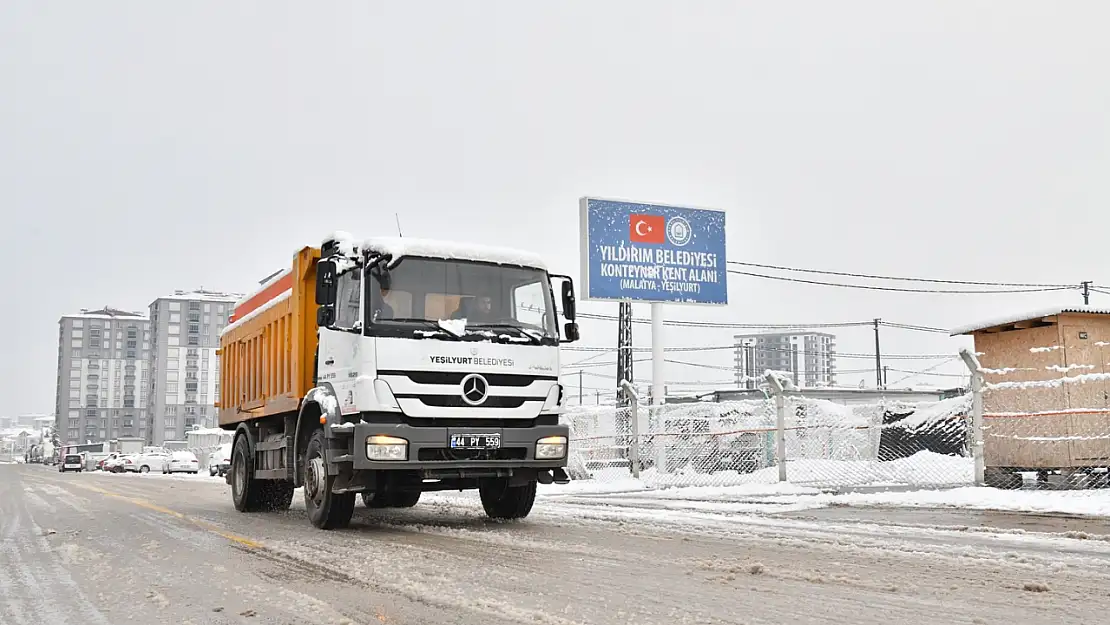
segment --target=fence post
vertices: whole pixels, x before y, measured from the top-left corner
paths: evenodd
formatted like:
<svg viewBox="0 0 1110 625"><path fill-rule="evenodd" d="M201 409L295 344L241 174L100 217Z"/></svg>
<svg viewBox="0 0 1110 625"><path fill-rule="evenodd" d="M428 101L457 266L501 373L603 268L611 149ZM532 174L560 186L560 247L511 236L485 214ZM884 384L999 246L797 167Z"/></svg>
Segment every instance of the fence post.
<svg viewBox="0 0 1110 625"><path fill-rule="evenodd" d="M778 468L779 482L787 481L785 438L785 427L786 407L783 384L776 375L769 371L764 375L775 397L776 411L776 461Z"/></svg>
<svg viewBox="0 0 1110 625"><path fill-rule="evenodd" d="M626 392L631 399L630 410L630 422L631 436L629 442L629 458L632 477L638 479L640 475L640 431L638 410L639 398L634 387L626 380L621 380L620 385Z"/></svg>
<svg viewBox="0 0 1110 625"><path fill-rule="evenodd" d="M971 373L972 409L969 440L974 466L974 478L976 486L984 486L985 465L983 435L983 386L984 382L982 368L976 355L966 348L962 348L959 355Z"/></svg>

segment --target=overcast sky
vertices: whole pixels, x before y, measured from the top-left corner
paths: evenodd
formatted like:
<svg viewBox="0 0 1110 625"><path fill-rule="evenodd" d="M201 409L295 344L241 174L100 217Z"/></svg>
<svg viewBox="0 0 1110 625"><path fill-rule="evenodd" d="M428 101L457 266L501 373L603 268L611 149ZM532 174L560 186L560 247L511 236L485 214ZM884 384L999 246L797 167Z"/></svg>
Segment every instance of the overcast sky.
<svg viewBox="0 0 1110 625"><path fill-rule="evenodd" d="M0 4L0 196L6 357L0 360L4 413L51 412L55 397L58 317L85 308L111 306L144 311L158 295L194 287L242 291L288 263L294 250L337 228L363 235L392 234L397 211L406 235L528 247L545 255L557 271L578 272L577 197L591 195L719 208L727 211L730 259L847 271L956 279L1110 283L1105 239L1110 223L1110 2L586 2L305 2L281 9L281 2L112 2L8 0ZM1077 293L997 296L887 294L732 277L727 309L668 307L670 318L765 323L871 320L947 327L1014 310L1082 301ZM884 329L884 351L904 354L954 352L961 343L943 336ZM668 344L730 343L729 330L684 331L671 328ZM731 374L670 365L668 379L713 383ZM587 323L581 345L614 345L614 324ZM839 331L841 351L869 352L873 338L867 330ZM698 362L728 365L731 354L695 355ZM649 344L649 331L637 326L636 344ZM843 361L840 369L866 368L868 361ZM614 303L584 308L615 314Z"/></svg>

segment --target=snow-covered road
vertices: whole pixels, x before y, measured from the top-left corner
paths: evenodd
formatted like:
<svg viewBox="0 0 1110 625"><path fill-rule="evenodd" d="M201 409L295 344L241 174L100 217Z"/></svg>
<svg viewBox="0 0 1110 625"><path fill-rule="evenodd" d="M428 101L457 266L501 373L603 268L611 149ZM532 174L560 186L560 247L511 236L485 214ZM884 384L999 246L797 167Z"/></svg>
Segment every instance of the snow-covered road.
<svg viewBox="0 0 1110 625"><path fill-rule="evenodd" d="M1016 527L1013 519L993 529L988 516L959 510L903 509L889 514L873 508L813 508L788 497L708 503L634 492L616 496L588 491L544 496L525 523L499 524L485 520L475 497L465 493L428 496L412 510L374 511L359 508L351 529L324 533L309 526L299 500L288 514L237 514L221 479L58 473L42 466L0 465L0 623L76 622L95 623L601 623L1046 623L1101 623L1110 604L1110 538L1089 521L1073 531L1066 520Z"/></svg>

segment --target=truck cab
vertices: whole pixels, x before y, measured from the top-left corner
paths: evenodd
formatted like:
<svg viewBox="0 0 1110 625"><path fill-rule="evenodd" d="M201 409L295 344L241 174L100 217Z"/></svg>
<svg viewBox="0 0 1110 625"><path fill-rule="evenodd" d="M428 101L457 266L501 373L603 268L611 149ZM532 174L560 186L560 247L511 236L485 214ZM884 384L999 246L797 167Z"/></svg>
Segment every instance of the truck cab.
<svg viewBox="0 0 1110 625"><path fill-rule="evenodd" d="M265 418L240 418L228 479L241 510L246 506L250 480L270 480L257 488L277 493L278 508L294 486L304 486L306 508L313 523L323 529L348 523L356 494L370 507L398 507L416 504L422 491L478 489L486 513L495 518L522 518L531 510L537 483L565 483L569 432L560 421L566 395L559 381L559 344L578 339L573 283L570 277L550 274L540 258L528 252L406 239L372 239L361 242L339 232L323 241L311 272L294 268L287 299L313 299L312 337L292 341L292 356L311 343L311 386L292 411L266 416L267 401L253 411ZM559 328L555 292L566 324ZM295 302L288 306L290 313L308 308ZM256 304L248 315L268 315ZM314 292L297 294L299 281ZM235 325L253 323L237 314ZM225 428L225 407L221 404L221 425ZM251 357L238 363L250 368Z"/></svg>

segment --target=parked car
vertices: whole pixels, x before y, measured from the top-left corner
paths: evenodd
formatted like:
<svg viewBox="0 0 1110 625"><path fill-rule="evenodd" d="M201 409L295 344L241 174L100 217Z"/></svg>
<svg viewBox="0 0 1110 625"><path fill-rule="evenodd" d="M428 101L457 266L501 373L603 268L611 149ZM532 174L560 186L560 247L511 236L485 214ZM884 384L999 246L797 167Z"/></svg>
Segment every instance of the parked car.
<svg viewBox="0 0 1110 625"><path fill-rule="evenodd" d="M105 460L102 468L104 471L116 473L120 473L124 472L126 463L132 460L133 455L127 454L117 454L116 458L110 458Z"/></svg>
<svg viewBox="0 0 1110 625"><path fill-rule="evenodd" d="M199 473L199 463L197 457L191 451L173 451L163 466L162 473L169 474L181 472L195 474Z"/></svg>
<svg viewBox="0 0 1110 625"><path fill-rule="evenodd" d="M158 449L151 449L140 454L135 454L131 456L131 462L125 463L124 467L125 471L132 472L147 473L153 470L157 470L161 471L170 458L170 452Z"/></svg>
<svg viewBox="0 0 1110 625"><path fill-rule="evenodd" d="M80 473L84 468L84 459L81 455L75 454L66 454L59 466L59 472L75 471Z"/></svg>
<svg viewBox="0 0 1110 625"><path fill-rule="evenodd" d="M96 465L96 470L107 470L106 466L110 460L114 460L119 458L120 454L117 452L110 452L108 456L100 460Z"/></svg>
<svg viewBox="0 0 1110 625"><path fill-rule="evenodd" d="M208 466L210 475L224 477L229 470L232 444L226 443L210 454L208 458Z"/></svg>

